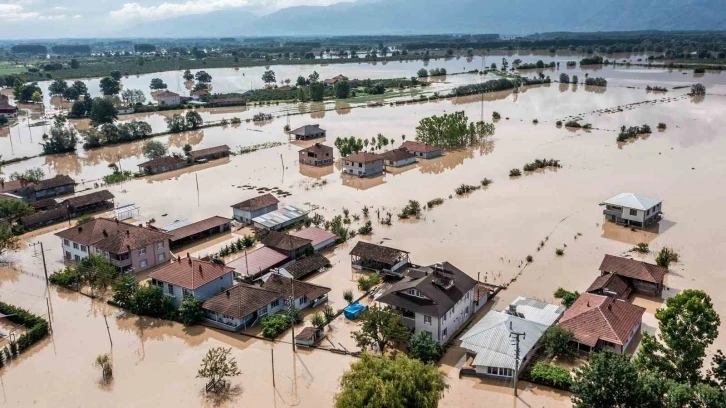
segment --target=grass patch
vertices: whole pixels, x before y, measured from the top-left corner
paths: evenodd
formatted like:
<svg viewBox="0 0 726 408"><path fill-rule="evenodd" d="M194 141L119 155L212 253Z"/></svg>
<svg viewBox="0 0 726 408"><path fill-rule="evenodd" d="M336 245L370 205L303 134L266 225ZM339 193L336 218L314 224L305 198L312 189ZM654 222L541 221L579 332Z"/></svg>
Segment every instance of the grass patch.
<svg viewBox="0 0 726 408"><path fill-rule="evenodd" d="M481 179L481 184L483 187L487 187L493 183L493 181L491 179L485 178L482 181Z"/></svg>
<svg viewBox="0 0 726 408"><path fill-rule="evenodd" d="M521 170L517 168L515 168L510 170L509 175L511 177L518 177L522 175Z"/></svg>
<svg viewBox="0 0 726 408"><path fill-rule="evenodd" d="M482 187L480 186L476 186L464 184L462 184L454 190L457 195L464 195L479 189Z"/></svg>
<svg viewBox="0 0 726 408"><path fill-rule="evenodd" d="M119 183L125 181L134 177L133 173L130 171L115 171L110 174L103 177L103 179L106 184L112 184Z"/></svg>
<svg viewBox="0 0 726 408"><path fill-rule="evenodd" d="M631 251L640 253L645 254L649 253L649 244L647 243L639 243L631 249Z"/></svg>
<svg viewBox="0 0 726 408"><path fill-rule="evenodd" d="M442 198L434 198L436 199L429 200L427 203L427 208L430 209L436 206L440 205L444 203L444 199Z"/></svg>
<svg viewBox="0 0 726 408"><path fill-rule="evenodd" d="M559 160L551 159L536 159L534 162L528 163L523 166L524 171L531 172L539 169L543 169L548 167L561 168Z"/></svg>

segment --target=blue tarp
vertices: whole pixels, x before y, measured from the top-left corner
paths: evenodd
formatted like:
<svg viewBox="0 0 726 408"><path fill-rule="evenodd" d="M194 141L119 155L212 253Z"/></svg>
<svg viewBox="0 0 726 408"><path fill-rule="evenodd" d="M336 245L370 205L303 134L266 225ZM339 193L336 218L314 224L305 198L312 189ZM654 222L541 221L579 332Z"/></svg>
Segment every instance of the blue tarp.
<svg viewBox="0 0 726 408"><path fill-rule="evenodd" d="M360 303L356 302L344 308L344 314L347 319L352 320L357 319L362 312L368 310L368 306L359 304Z"/></svg>

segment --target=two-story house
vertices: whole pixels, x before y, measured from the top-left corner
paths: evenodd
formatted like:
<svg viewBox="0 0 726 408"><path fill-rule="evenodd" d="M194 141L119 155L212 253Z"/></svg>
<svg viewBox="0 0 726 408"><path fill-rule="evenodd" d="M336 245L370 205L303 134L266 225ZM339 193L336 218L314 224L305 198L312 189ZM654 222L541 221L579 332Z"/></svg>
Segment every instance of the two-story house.
<svg viewBox="0 0 726 408"><path fill-rule="evenodd" d="M376 300L401 312L404 324L416 333L423 331L429 334L433 339L442 344L452 336L455 331L461 327L474 312L474 292L478 282L448 262L441 262L433 265L409 270L408 274L400 281L394 284Z"/></svg>
<svg viewBox="0 0 726 408"><path fill-rule="evenodd" d="M343 158L343 171L344 173L356 175L360 177L372 176L383 172L384 168L384 157L378 154L366 152L360 152Z"/></svg>
<svg viewBox="0 0 726 408"><path fill-rule="evenodd" d="M313 145L299 151L299 163L303 165L318 166L327 166L333 164L333 148L319 143Z"/></svg>
<svg viewBox="0 0 726 408"><path fill-rule="evenodd" d="M633 193L621 193L604 201L600 205L606 207L603 211L606 220L629 226L640 227L647 227L655 222L659 221L662 213L662 200L655 199Z"/></svg>
<svg viewBox="0 0 726 408"><path fill-rule="evenodd" d="M188 253L186 258L178 258L157 269L149 274L151 284L160 287L166 294L172 298L175 307L179 307L184 297L188 295L203 301L223 291L232 287L234 283L233 274L234 269L221 264L193 258Z"/></svg>
<svg viewBox="0 0 726 408"><path fill-rule="evenodd" d="M238 203L231 206L233 210L233 218L238 221L247 224L251 223L253 219L276 210L278 209L279 200L271 194L267 193Z"/></svg>
<svg viewBox="0 0 726 408"><path fill-rule="evenodd" d="M109 259L111 263L120 268L122 272L143 270L156 265L168 262L170 258L169 246L170 235L159 231L114 220L99 218L54 234L61 239L63 255L66 260L79 261L91 254L99 254Z"/></svg>
<svg viewBox="0 0 726 408"><path fill-rule="evenodd" d="M58 175L48 179L37 181L27 181L22 179L6 181L0 181L0 193L9 193L20 197L29 202L33 202L37 200L43 200L65 195L73 194L75 191L75 181L70 177L66 175Z"/></svg>

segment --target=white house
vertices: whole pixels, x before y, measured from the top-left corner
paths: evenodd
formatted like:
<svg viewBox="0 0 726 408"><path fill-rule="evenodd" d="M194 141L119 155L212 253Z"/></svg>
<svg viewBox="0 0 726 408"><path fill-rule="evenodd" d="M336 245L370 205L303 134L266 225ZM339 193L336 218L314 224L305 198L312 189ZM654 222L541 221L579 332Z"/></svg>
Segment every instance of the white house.
<svg viewBox="0 0 726 408"><path fill-rule="evenodd" d="M178 105L181 103L181 97L179 94L166 90L154 92L153 91L152 95L155 100L161 105L171 105L169 106Z"/></svg>
<svg viewBox="0 0 726 408"><path fill-rule="evenodd" d="M384 160L383 156L378 154L365 152L360 152L343 158L343 173L352 174L361 177L376 175L383 172L384 168Z"/></svg>
<svg viewBox="0 0 726 408"><path fill-rule="evenodd" d="M178 258L155 270L149 274L152 284L160 287L166 295L172 298L174 304L178 309L185 295L190 295L202 301L232 287L234 283L233 274L233 269L224 265L192 258L188 254L186 258Z"/></svg>
<svg viewBox="0 0 726 408"><path fill-rule="evenodd" d="M660 220L662 212L662 200L651 198L633 193L621 193L599 204L606 207L602 212L607 220L621 224L637 227L646 227Z"/></svg>
<svg viewBox="0 0 726 408"><path fill-rule="evenodd" d="M447 341L468 319L474 312L475 305L474 301L477 282L466 274L448 262L441 262L430 266L411 269L402 280L394 284L388 289L376 300L401 312L404 324L416 333L423 331L441 344Z"/></svg>
<svg viewBox="0 0 726 408"><path fill-rule="evenodd" d="M309 283L291 279L276 273L266 274L266 280L259 286L240 283L227 290L208 299L202 305L206 321L223 329L233 331L245 329L254 325L264 317L279 312L289 305L292 299L296 309L300 310L310 307L315 307L327 301L327 295L331 289ZM293 286L294 288L294 301L293 298Z"/></svg>
<svg viewBox="0 0 726 408"><path fill-rule="evenodd" d="M279 200L271 194L268 193L263 195L249 199L231 206L233 210L233 218L236 220L245 224L250 224L253 219L271 212L278 209Z"/></svg>

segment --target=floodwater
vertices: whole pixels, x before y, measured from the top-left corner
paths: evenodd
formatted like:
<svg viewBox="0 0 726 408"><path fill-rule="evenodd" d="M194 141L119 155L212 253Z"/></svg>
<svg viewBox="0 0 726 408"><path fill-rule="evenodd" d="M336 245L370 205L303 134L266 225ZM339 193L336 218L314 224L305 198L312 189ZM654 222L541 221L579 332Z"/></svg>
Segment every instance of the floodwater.
<svg viewBox="0 0 726 408"><path fill-rule="evenodd" d="M710 77L709 95L698 99L686 96L687 88L662 94L613 85L604 90L558 85L531 87L517 94L510 91L440 101L373 108L350 108L344 115L334 111L289 117L292 128L313 121L328 130L328 145L334 138L355 135L369 139L379 133L395 139L395 145L415 137L415 124L423 117L464 109L471 121L499 112L495 135L481 145L449 152L439 158L369 179L342 176L339 164L323 169L298 168L298 144L286 143L283 117L261 126L243 122L238 128L211 128L162 138L179 151L186 142L200 148L225 143L233 147L280 141L283 145L237 156L209 166L194 166L183 171L109 186L118 204L136 203L141 209L140 220L155 219L158 224L189 217L192 221L214 215L230 216L230 205L251 197L256 193L241 186L279 187L291 193L282 203L317 207L315 211L329 219L346 208L361 216L363 205L371 208L373 236L356 238L325 255L331 258L332 269L314 276L309 281L331 288L330 301L335 310L343 306L342 292L356 287L348 253L358 238L411 251L411 259L419 264L447 261L483 281L507 286L492 302L492 308L501 309L518 295L554 301L552 294L559 287L583 291L597 275L603 254L628 255L634 243L649 242L651 250L673 246L682 257L667 276L668 297L690 287L710 292L717 312L726 316L726 299L718 295L725 290L719 254L726 251L726 230L718 215L726 203L726 190L718 188L726 174L726 140L721 136L725 121L722 75ZM103 303L54 287L49 289L54 336L0 372L1 402L8 406L190 406L211 405L203 398L203 381L194 376L206 349L218 346L232 347L243 374L231 382L239 387L221 406L331 406L340 376L354 359L321 350L292 352L290 344L277 344L200 327L193 328L128 315ZM451 386L441 406L473 407L492 400L494 406L565 407L570 405L567 395L520 382L520 400L511 395L511 384L457 377L464 353L453 346L440 364ZM50 175L59 171L88 182L108 173L108 162L121 161L122 168L133 168L141 160L139 144L129 144L79 154L43 157L4 167L6 173L44 165ZM47 315L42 265L35 247L8 256L14 268L0 269L0 297L34 312ZM598 202L625 190L663 199L665 219L652 231L638 232L604 223ZM60 242L53 236L53 228L34 233L26 242L43 241L50 271L62 268ZM619 127L665 122L668 129L625 144L615 142ZM423 213L421 219L402 222L395 216L410 198L423 202L444 197L445 203ZM562 168L508 178L509 170L538 158L561 160ZM356 349L349 335L356 325L340 318L334 322L329 337L337 348ZM91 365L97 354L113 351L114 380L110 386L99 386L100 372ZM462 183L477 184L486 176L493 184L463 197L454 196L454 188ZM592 124L592 131L558 129L554 121L570 117ZM193 247L192 252L204 254L215 250L244 231ZM648 307L646 330L656 327L652 315L660 300L637 300ZM393 214L393 226L385 226L377 222L389 212ZM271 348L275 354L275 388L272 386ZM713 349L726 347L723 330ZM107 316L113 347L112 349L103 316ZM555 247L565 249L564 257L555 255ZM524 261L528 254L535 258L530 265ZM350 224L357 229L365 219Z"/></svg>

